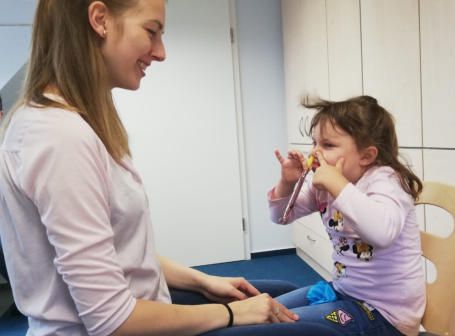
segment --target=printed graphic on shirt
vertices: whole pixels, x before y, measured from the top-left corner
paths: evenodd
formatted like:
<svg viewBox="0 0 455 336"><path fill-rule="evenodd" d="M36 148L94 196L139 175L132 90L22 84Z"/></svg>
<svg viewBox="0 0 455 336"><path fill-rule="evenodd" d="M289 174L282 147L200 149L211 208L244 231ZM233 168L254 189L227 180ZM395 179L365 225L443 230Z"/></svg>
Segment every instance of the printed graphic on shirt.
<svg viewBox="0 0 455 336"><path fill-rule="evenodd" d="M346 266L343 264L337 261L334 263L335 269L335 277L338 279L344 277L346 277Z"/></svg>
<svg viewBox="0 0 455 336"><path fill-rule="evenodd" d="M342 214L339 211L335 211L332 218L329 220L328 225L331 229L332 228L338 232L343 230L343 218Z"/></svg>
<svg viewBox="0 0 455 336"><path fill-rule="evenodd" d="M335 244L334 245L335 250L339 255L343 255L343 252L348 251L350 248L347 238L343 237L339 237L338 240L339 241Z"/></svg>
<svg viewBox="0 0 455 336"><path fill-rule="evenodd" d="M357 255L357 258L365 261L369 261L372 259L373 255L373 247L370 245L360 240L355 240L353 247L353 253Z"/></svg>
<svg viewBox="0 0 455 336"><path fill-rule="evenodd" d="M332 312L325 317L326 319L330 321L341 325L344 326L353 321L353 317L348 313L340 309L336 309L338 310Z"/></svg>
<svg viewBox="0 0 455 336"><path fill-rule="evenodd" d="M372 312L376 309L367 303L365 302L356 301L356 302L362 309L366 314L369 320L375 320L374 314Z"/></svg>

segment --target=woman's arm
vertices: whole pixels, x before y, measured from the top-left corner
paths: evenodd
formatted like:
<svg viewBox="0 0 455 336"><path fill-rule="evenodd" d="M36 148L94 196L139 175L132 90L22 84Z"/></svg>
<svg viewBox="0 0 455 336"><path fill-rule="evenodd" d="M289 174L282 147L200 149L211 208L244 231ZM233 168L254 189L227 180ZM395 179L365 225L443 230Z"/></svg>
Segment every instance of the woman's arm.
<svg viewBox="0 0 455 336"><path fill-rule="evenodd" d="M208 298L215 302L229 302L235 300L242 300L261 293L243 278L236 278L212 276L188 267L183 266L162 256L160 256L160 263L165 275L166 281L169 287L174 288L195 291L201 293Z"/></svg>

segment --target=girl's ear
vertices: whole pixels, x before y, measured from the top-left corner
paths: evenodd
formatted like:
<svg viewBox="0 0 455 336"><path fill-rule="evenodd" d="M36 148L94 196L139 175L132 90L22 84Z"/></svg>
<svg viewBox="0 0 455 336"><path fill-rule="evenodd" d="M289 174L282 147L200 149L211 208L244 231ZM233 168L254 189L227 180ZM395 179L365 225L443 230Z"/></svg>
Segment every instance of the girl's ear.
<svg viewBox="0 0 455 336"><path fill-rule="evenodd" d="M92 28L101 38L105 38L107 32L106 28L107 18L108 11L106 5L101 1L94 1L89 5L88 10L88 19L90 24Z"/></svg>
<svg viewBox="0 0 455 336"><path fill-rule="evenodd" d="M375 162L376 159L378 154L378 150L377 147L373 146L370 146L362 150L361 156L360 163L362 166L368 166Z"/></svg>

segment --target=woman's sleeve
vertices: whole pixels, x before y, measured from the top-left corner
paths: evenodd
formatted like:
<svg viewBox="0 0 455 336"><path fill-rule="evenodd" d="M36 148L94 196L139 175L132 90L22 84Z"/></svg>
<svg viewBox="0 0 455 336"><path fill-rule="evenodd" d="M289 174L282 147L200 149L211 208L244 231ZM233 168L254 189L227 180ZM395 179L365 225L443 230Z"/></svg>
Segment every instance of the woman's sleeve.
<svg viewBox="0 0 455 336"><path fill-rule="evenodd" d="M85 122L76 115L72 115L60 121L58 126L46 130L47 135L39 131L28 134L21 155L20 184L24 191L36 206L42 222L45 227L49 241L55 250L54 266L66 284L82 322L90 335L109 335L119 327L128 317L134 308L136 301L132 296L122 270L118 264L114 243L114 236L110 221L109 193L110 189L108 155L101 142Z"/></svg>

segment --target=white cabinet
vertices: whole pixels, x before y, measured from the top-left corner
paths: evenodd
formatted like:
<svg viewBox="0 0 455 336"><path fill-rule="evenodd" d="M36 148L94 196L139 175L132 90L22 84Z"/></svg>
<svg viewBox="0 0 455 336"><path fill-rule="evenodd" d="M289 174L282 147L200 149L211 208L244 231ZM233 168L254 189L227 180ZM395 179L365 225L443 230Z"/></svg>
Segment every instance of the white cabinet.
<svg viewBox="0 0 455 336"><path fill-rule="evenodd" d="M327 33L328 62L329 94L326 98L333 100L343 100L351 97L360 95L362 91L361 44L361 34L359 29L360 23L359 0L326 0L326 7Z"/></svg>
<svg viewBox="0 0 455 336"><path fill-rule="evenodd" d="M419 30L419 23L418 2L414 0L361 0L361 9L362 53L362 62L364 93L373 96L378 99L379 103L392 113L396 119L397 134L401 146L421 146L422 142L421 137L420 71Z"/></svg>
<svg viewBox="0 0 455 336"><path fill-rule="evenodd" d="M285 83L289 142L295 144L311 144L312 140L308 132L313 113L300 105L301 100L307 96L335 100L343 99L362 94L361 47L359 5L358 0L346 0L342 2L335 0L282 0Z"/></svg>
<svg viewBox="0 0 455 336"><path fill-rule="evenodd" d="M328 97L329 93L328 82L327 49L326 20L325 13L325 0L282 0L283 26L284 61L285 74L286 102L289 142L311 144L311 139L307 132L313 114L301 106L300 102L304 96L309 95Z"/></svg>
<svg viewBox="0 0 455 336"><path fill-rule="evenodd" d="M454 97L455 79L455 0L421 0L421 42L422 94L423 128L423 143L425 147L455 148L455 133L452 128L455 123L455 101Z"/></svg>

